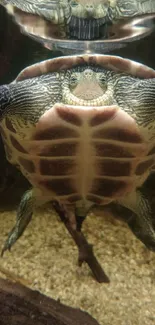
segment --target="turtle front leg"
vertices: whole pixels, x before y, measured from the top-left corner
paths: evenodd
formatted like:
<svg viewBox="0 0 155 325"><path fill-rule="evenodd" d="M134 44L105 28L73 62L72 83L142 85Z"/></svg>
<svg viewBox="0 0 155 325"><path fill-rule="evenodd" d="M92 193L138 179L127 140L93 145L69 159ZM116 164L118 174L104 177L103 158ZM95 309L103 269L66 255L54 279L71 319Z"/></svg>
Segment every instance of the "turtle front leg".
<svg viewBox="0 0 155 325"><path fill-rule="evenodd" d="M132 211L131 215L130 216L127 221L128 224L130 228L139 240L141 240L149 250L155 251L155 221L153 208L152 203L152 197L146 192L144 187L144 190L140 191L139 190L120 200L119 201L118 203Z"/></svg>
<svg viewBox="0 0 155 325"><path fill-rule="evenodd" d="M13 228L9 234L1 253L1 256L4 256L3 255L6 250L10 250L11 248L15 243L21 236L28 225L32 218L33 210L35 202L35 198L33 194L33 190L28 190L30 191L25 192L22 198L19 206L17 212L17 217L15 226Z"/></svg>

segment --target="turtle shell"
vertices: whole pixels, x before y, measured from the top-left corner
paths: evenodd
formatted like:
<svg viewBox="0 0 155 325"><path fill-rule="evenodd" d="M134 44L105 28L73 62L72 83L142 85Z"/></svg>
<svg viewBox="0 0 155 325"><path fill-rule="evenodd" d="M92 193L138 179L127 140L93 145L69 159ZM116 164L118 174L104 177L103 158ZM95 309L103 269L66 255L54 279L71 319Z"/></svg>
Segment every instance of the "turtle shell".
<svg viewBox="0 0 155 325"><path fill-rule="evenodd" d="M143 64L127 59L117 56L97 54L86 54L84 55L80 55L64 56L52 59L47 60L30 66L21 71L17 77L16 82L31 78L37 77L51 72L58 72L62 70L65 70L73 68L77 66L84 65L90 65L99 66L103 68L117 72L121 72L140 78L146 79L155 77L155 70Z"/></svg>
<svg viewBox="0 0 155 325"><path fill-rule="evenodd" d="M96 204L107 204L112 201L116 200L141 186L148 176L154 163L154 145L150 139L146 138L134 119L134 116L128 114L116 105L90 106L67 105L63 103L56 103L39 118L36 124L29 128L26 133L18 123L18 129L13 125L9 114L5 116L1 122L2 134L9 160L14 164L18 165L23 173L34 187L40 190L40 195L45 197L49 200L57 200L66 204L74 204L79 201L89 201ZM106 69L124 73L141 78L155 78L155 71L148 67L133 61L114 56L100 55L81 55L75 56L61 57L39 63L29 67L24 70L19 74L14 82L18 86L18 82L53 72L59 72L62 70L67 70L73 67L83 65L99 66Z"/></svg>

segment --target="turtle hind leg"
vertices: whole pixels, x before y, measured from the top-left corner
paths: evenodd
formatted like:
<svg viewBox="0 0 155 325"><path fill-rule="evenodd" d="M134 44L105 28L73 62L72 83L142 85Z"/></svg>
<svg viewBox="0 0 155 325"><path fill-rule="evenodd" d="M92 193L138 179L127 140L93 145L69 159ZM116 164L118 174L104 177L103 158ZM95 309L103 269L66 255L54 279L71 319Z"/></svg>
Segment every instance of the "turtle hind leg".
<svg viewBox="0 0 155 325"><path fill-rule="evenodd" d="M32 218L33 210L35 202L35 199L33 194L33 190L28 190L30 191L26 191L22 197L22 198L17 211L17 217L15 226L13 228L9 234L7 239L2 250L1 255L2 257L6 250L10 250L11 248L15 243L22 235L24 231L28 225Z"/></svg>
<svg viewBox="0 0 155 325"><path fill-rule="evenodd" d="M152 206L153 199L144 186L142 189L137 191L133 193L127 197L120 200L119 203L120 204L125 207L132 211L131 214L128 219L127 222L130 228L138 239L150 250L155 251L155 220L154 216L153 205Z"/></svg>

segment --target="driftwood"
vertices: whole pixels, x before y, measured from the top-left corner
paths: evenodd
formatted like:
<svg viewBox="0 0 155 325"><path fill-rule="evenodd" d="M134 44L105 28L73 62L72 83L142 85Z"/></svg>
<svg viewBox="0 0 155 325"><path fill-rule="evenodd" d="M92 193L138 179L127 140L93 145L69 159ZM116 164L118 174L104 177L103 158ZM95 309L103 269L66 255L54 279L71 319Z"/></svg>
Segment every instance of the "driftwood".
<svg viewBox="0 0 155 325"><path fill-rule="evenodd" d="M76 229L73 228L69 214L65 209L56 202L53 202L53 206L56 211L58 214L61 220L64 224L78 248L79 254L78 261L78 265L81 266L85 262L87 263L91 270L96 280L100 283L109 283L110 281L108 277L105 273L95 256L93 250L93 246L87 242L87 240L82 232L82 224L84 220L86 217L81 218L83 217L78 218L78 216L74 216L76 217Z"/></svg>
<svg viewBox="0 0 155 325"><path fill-rule="evenodd" d="M63 304L36 291L34 291L18 283L14 283L4 279L0 279L0 325L7 325L9 324L14 325L77 325L99 325L98 322L87 313L82 311L81 310L66 306Z"/></svg>

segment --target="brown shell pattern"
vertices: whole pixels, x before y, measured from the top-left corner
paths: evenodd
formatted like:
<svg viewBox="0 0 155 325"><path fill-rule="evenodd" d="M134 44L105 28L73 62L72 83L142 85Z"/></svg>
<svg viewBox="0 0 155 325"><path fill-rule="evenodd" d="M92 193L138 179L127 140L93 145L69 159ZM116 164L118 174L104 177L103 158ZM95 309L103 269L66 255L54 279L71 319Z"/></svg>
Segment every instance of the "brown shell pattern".
<svg viewBox="0 0 155 325"><path fill-rule="evenodd" d="M154 154L152 146L145 143L134 120L124 112L116 106L106 107L91 107L87 110L77 106L72 109L72 106L57 104L42 116L36 126L36 129L29 141L21 140L12 127L11 122L7 120L3 121L3 134L7 123L8 134L4 134L9 150L14 151L14 157L16 164L21 166L21 170L34 187L40 188L44 196L49 196L53 199L57 199L68 204L72 204L79 200L89 200L97 204L106 204L121 197L133 190L143 182L154 163ZM57 117L57 123L52 124L54 113Z"/></svg>

